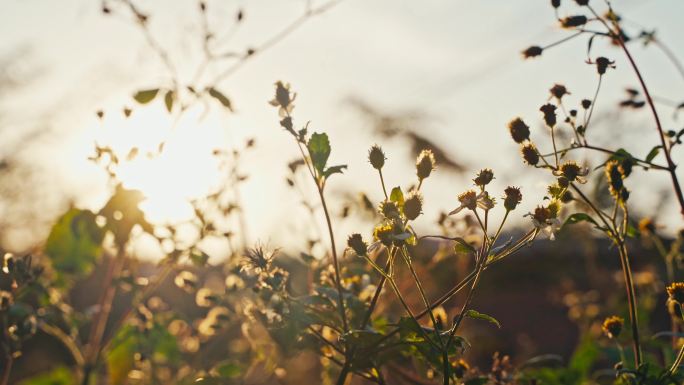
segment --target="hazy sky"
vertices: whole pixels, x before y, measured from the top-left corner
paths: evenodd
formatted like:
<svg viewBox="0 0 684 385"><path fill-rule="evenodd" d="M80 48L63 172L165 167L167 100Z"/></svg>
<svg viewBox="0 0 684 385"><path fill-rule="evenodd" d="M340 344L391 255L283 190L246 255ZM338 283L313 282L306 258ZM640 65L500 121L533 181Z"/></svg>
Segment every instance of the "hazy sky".
<svg viewBox="0 0 684 385"><path fill-rule="evenodd" d="M525 170L505 129L506 122L520 114L534 128L534 137L543 138L538 107L546 101L551 84L564 83L571 92L570 104L593 95L597 78L595 68L586 64L586 39L582 38L544 53L542 59L523 61L519 52L531 44L545 45L569 34L559 29L548 1L465 1L347 0L307 22L281 42L252 59L218 87L232 98L236 111L233 115L214 107L207 115L195 110L169 135L170 119L164 117L162 102L139 108L128 121L120 116L122 107L135 105L130 96L137 90L168 83L165 67L149 48L139 29L124 17L102 15L99 0L1 0L0 7L0 64L14 58L8 71L24 85L0 97L0 156L16 155L41 169L43 185L27 193L26 203L34 206L36 197L65 196L80 206L96 208L106 199L106 176L87 160L95 141L152 149L163 137L169 140L169 167L141 166L122 178L130 186L149 190L168 207L187 212L181 198L206 192L218 175L212 167L211 150L216 147L231 148L250 136L257 139L257 147L246 159L243 170L251 176L243 189L251 239L290 245L307 226L299 219L298 196L285 186L286 163L297 156L296 147L278 125L277 111L268 105L276 79L290 82L298 94L294 118L302 124L310 119L313 129L329 132L333 147L332 162L348 164L350 170L330 183L332 191L361 188L379 199L382 193L365 158L368 147L379 140L346 100L359 97L386 112L418 111L429 117L420 132L441 144L474 172L483 167L493 167L497 178L494 190L499 192L508 184L522 185L526 203L518 218L538 202L549 179L545 173ZM248 46L258 46L301 15L307 2L298 0L208 1L210 27L229 34L236 10L242 7L246 19L225 47L241 52ZM135 3L150 16L151 33L169 53L183 80L187 82L198 63L201 31L196 1L139 0ZM677 0L616 0L613 7L625 17L627 28L656 27L660 37L678 55L684 59L683 1ZM588 137L598 143L624 147L643 157L658 140L650 116L645 111L606 118ZM682 101L684 81L659 50L633 45L634 54L654 95ZM637 86L623 53L597 40L592 56L604 55L616 61L617 68L605 77L596 112L613 113L625 87ZM418 224L429 230L437 212L456 207L456 195L469 187L469 180L445 172L425 185L426 214ZM391 141L384 146L389 159L386 174L389 185L410 185L414 174L405 142ZM667 174L650 173L632 183L642 212L660 203L651 186L668 187ZM65 207L65 201L56 201L39 212L46 224ZM674 205L667 205L664 214L672 228L682 225ZM660 107L667 128L681 128L682 120L671 120L671 109ZM572 2L565 0L561 15L582 13ZM39 226L29 232L35 241L46 234ZM105 110L107 118L101 124L94 116L97 109ZM342 223L338 232L341 239L352 225ZM608 128L619 133L619 139L600 132ZM674 152L675 161L684 161L681 151ZM4 214L18 208L2 206Z"/></svg>

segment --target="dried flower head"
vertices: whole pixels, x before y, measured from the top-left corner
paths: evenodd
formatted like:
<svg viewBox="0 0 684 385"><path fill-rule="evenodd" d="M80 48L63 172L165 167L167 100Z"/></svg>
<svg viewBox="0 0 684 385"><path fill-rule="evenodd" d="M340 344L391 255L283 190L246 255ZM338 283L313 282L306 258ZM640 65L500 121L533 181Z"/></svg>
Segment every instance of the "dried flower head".
<svg viewBox="0 0 684 385"><path fill-rule="evenodd" d="M615 68L614 61L610 61L610 60L604 57L599 57L595 60L595 64L597 68L597 72L601 75L605 74L607 68Z"/></svg>
<svg viewBox="0 0 684 385"><path fill-rule="evenodd" d="M529 143L521 147L521 151L523 158L527 164L534 166L538 164L540 157L538 152L536 148L533 143Z"/></svg>
<svg viewBox="0 0 684 385"><path fill-rule="evenodd" d="M575 0L576 3L580 6L587 6L589 4L589 0Z"/></svg>
<svg viewBox="0 0 684 385"><path fill-rule="evenodd" d="M605 173L609 188L610 193L618 200L623 202L627 200L629 196L629 192L624 186L623 182L624 176L621 170L620 163L615 160L611 160L606 163L605 168Z"/></svg>
<svg viewBox="0 0 684 385"><path fill-rule="evenodd" d="M530 131L528 126L521 118L517 117L509 122L508 126L510 134L514 141L518 143L522 143L525 141L529 140Z"/></svg>
<svg viewBox="0 0 684 385"><path fill-rule="evenodd" d="M423 199L421 194L417 191L412 191L405 200L403 208L404 213L405 217L409 220L415 220L422 212Z"/></svg>
<svg viewBox="0 0 684 385"><path fill-rule="evenodd" d="M420 153L417 158L416 165L416 172L418 177L421 181L429 177L432 171L436 168L435 164L436 164L434 155L432 151L428 149L423 149Z"/></svg>
<svg viewBox="0 0 684 385"><path fill-rule="evenodd" d="M558 212L560 208L560 204L556 201L554 201L546 207L539 206L531 213L526 214L526 216L530 216L535 227L540 230L552 240L555 240L555 233L560 227L560 222L557 218Z"/></svg>
<svg viewBox="0 0 684 385"><path fill-rule="evenodd" d="M347 243L348 247L352 249L359 256L366 256L367 254L368 247L366 243L362 238L361 234L355 233L348 237Z"/></svg>
<svg viewBox="0 0 684 385"><path fill-rule="evenodd" d="M479 197L476 191L472 190L469 190L465 192L458 195L458 199L461 205L447 214L450 215L456 214L465 209L474 210L478 207L478 201Z"/></svg>
<svg viewBox="0 0 684 385"><path fill-rule="evenodd" d="M542 106L541 106L539 110L543 113L545 122L549 127L554 127L557 121L556 118L556 112L557 107L552 104L548 103Z"/></svg>
<svg viewBox="0 0 684 385"><path fill-rule="evenodd" d="M473 180L474 184L478 186L483 187L491 182L494 178L493 172L492 170L487 168L480 171L477 176Z"/></svg>
<svg viewBox="0 0 684 385"><path fill-rule="evenodd" d="M242 266L242 270L254 272L258 274L269 271L277 250L275 250L269 253L264 250L263 246L259 245L248 249L245 253Z"/></svg>
<svg viewBox="0 0 684 385"><path fill-rule="evenodd" d="M380 203L378 210L385 218L390 219L400 218L400 211L398 205L393 201L387 200Z"/></svg>
<svg viewBox="0 0 684 385"><path fill-rule="evenodd" d="M616 316L612 316L605 319L602 325L602 329L610 339L618 338L622 330L624 323L624 319L620 317Z"/></svg>
<svg viewBox="0 0 684 385"><path fill-rule="evenodd" d="M582 178L588 174L588 168L579 166L575 161L568 161L560 165L558 172L556 174L566 179L568 183L576 181L580 183L584 183L586 181Z"/></svg>
<svg viewBox="0 0 684 385"><path fill-rule="evenodd" d="M563 96L570 94L565 86L560 84L554 84L554 86L549 90L552 96L559 100L560 101L561 100Z"/></svg>
<svg viewBox="0 0 684 385"><path fill-rule="evenodd" d="M583 99L581 102L582 108L585 109L589 109L591 107L592 101L587 99Z"/></svg>
<svg viewBox="0 0 684 385"><path fill-rule="evenodd" d="M511 211L515 209L522 199L522 195L520 189L517 187L508 186L504 191L504 206L506 210Z"/></svg>
<svg viewBox="0 0 684 385"><path fill-rule="evenodd" d="M369 162L371 163L372 167L378 170L382 169L386 160L385 155L380 146L374 144L369 151L368 156Z"/></svg>
<svg viewBox="0 0 684 385"><path fill-rule="evenodd" d="M684 304L684 282L674 282L666 288L666 290L670 299L680 304L680 305Z"/></svg>
<svg viewBox="0 0 684 385"><path fill-rule="evenodd" d="M276 89L275 93L275 97L269 102L272 106L279 107L279 112L281 116L285 116L289 115L294 107L293 102L296 98L296 94L291 93L290 89L290 85L281 81L277 81L275 84Z"/></svg>
<svg viewBox="0 0 684 385"><path fill-rule="evenodd" d="M551 4L553 7L554 8L559 8L561 3L561 1L559 0L551 0Z"/></svg>
<svg viewBox="0 0 684 385"><path fill-rule="evenodd" d="M491 197L487 191L485 191L478 196L477 205L479 208L486 211L490 210L495 207L496 202L495 198Z"/></svg>
<svg viewBox="0 0 684 385"><path fill-rule="evenodd" d="M561 26L564 28L572 28L581 26L587 23L588 20L586 16L582 15L576 15L572 16L569 16L564 18L560 20Z"/></svg>
<svg viewBox="0 0 684 385"><path fill-rule="evenodd" d="M527 59L541 55L543 51L543 48L538 46L530 46L522 52L523 58Z"/></svg>

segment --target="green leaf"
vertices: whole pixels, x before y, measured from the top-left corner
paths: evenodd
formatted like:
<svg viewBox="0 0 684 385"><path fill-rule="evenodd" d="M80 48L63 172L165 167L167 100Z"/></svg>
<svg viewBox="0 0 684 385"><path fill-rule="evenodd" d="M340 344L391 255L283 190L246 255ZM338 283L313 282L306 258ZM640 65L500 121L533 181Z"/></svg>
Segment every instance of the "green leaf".
<svg viewBox="0 0 684 385"><path fill-rule="evenodd" d="M134 94L133 98L139 103L141 104L145 104L151 102L155 98L159 91L158 87L155 89L141 90Z"/></svg>
<svg viewBox="0 0 684 385"><path fill-rule="evenodd" d="M166 92L164 99L165 105L168 112L171 113L173 109L174 100L175 98L175 93L170 90Z"/></svg>
<svg viewBox="0 0 684 385"><path fill-rule="evenodd" d="M393 203L394 201L400 209L403 208L404 202L404 196L402 191L400 187L399 186L392 188L390 195L390 199Z"/></svg>
<svg viewBox="0 0 684 385"><path fill-rule="evenodd" d="M567 225L577 224L577 223L586 221L587 222L594 224L596 228L601 229L603 229L599 225L592 217L585 213L576 213L569 216L564 223L562 227L564 227Z"/></svg>
<svg viewBox="0 0 684 385"><path fill-rule="evenodd" d="M647 162L651 162L659 153L661 147L660 145L658 146L653 147L646 157L645 160Z"/></svg>
<svg viewBox="0 0 684 385"><path fill-rule="evenodd" d="M384 335L370 330L353 330L347 333L346 333L341 336L341 340L359 348L368 348L373 346L380 342L383 339Z"/></svg>
<svg viewBox="0 0 684 385"><path fill-rule="evenodd" d="M498 320L491 316L477 311L472 309L469 310L467 310L465 316L468 317L476 319L484 320L491 323L495 324L498 328L502 328Z"/></svg>
<svg viewBox="0 0 684 385"><path fill-rule="evenodd" d="M101 245L105 231L96 224L96 216L92 211L72 208L59 218L57 222L52 228L45 246L45 253L49 256L60 279L87 274L91 270L102 251Z"/></svg>
<svg viewBox="0 0 684 385"><path fill-rule="evenodd" d="M106 229L111 231L114 234L117 244L122 245L128 241L132 229L135 225L139 225L146 233L153 233L153 227L145 218L144 214L137 205L145 198L140 191L125 189L122 185L118 185L114 194L101 210L99 214L103 216L107 219Z"/></svg>
<svg viewBox="0 0 684 385"><path fill-rule="evenodd" d="M343 170L347 168L347 165L338 165L336 166L332 166L326 169L324 173L323 174L325 178L327 178L331 175L338 173L343 173Z"/></svg>
<svg viewBox="0 0 684 385"><path fill-rule="evenodd" d="M454 247L454 251L458 253L468 253L475 252L475 248L462 238L459 237L449 238L457 243Z"/></svg>
<svg viewBox="0 0 684 385"><path fill-rule="evenodd" d="M243 369L240 365L230 361L224 361L219 363L214 367L212 371L216 371L217 375L223 378L235 378L239 377L242 373Z"/></svg>
<svg viewBox="0 0 684 385"><path fill-rule="evenodd" d="M49 372L37 375L20 382L19 385L73 385L77 383L77 380L73 373L67 367L59 366Z"/></svg>
<svg viewBox="0 0 684 385"><path fill-rule="evenodd" d="M232 104L229 98L227 97L222 93L216 89L212 87L213 88L209 88L208 92L210 96L216 99L226 108L233 113L233 109Z"/></svg>
<svg viewBox="0 0 684 385"><path fill-rule="evenodd" d="M319 175L324 175L324 172L327 161L331 152L331 148L327 134L323 133L313 133L310 138L307 147L314 167L318 172Z"/></svg>

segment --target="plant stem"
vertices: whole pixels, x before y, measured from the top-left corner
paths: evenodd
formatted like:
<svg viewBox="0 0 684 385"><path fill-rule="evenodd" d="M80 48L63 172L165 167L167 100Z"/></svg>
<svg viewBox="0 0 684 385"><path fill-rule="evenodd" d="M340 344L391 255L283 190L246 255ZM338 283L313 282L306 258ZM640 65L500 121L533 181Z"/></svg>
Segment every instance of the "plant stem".
<svg viewBox="0 0 684 385"><path fill-rule="evenodd" d="M5 370L2 376L2 380L0 383L0 385L8 385L9 381L10 374L12 369L14 358L10 355L7 356L7 357Z"/></svg>

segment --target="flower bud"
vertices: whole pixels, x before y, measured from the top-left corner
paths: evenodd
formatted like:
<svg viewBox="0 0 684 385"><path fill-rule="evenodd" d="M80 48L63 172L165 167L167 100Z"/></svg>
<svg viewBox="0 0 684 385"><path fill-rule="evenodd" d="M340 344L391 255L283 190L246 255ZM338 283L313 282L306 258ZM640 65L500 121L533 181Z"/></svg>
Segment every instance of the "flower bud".
<svg viewBox="0 0 684 385"><path fill-rule="evenodd" d="M522 146L521 151L523 158L528 164L533 166L537 165L540 159L538 152L536 148L533 144L530 143Z"/></svg>
<svg viewBox="0 0 684 385"><path fill-rule="evenodd" d="M521 143L529 139L530 132L529 130L529 126L526 125L522 119L518 117L509 122L508 126L510 134L513 139L516 143Z"/></svg>
<svg viewBox="0 0 684 385"><path fill-rule="evenodd" d="M416 167L417 176L421 181L429 177L431 173L435 168L435 160L434 155L431 150L427 149L421 151L421 152L417 158Z"/></svg>
<svg viewBox="0 0 684 385"><path fill-rule="evenodd" d="M372 167L378 170L382 169L386 160L385 155L380 146L374 144L369 151L368 156L369 162L371 163Z"/></svg>
<svg viewBox="0 0 684 385"><path fill-rule="evenodd" d="M556 123L556 114L555 112L557 108L555 105L548 103L540 107L540 111L544 114L544 119L546 124L550 127L554 127Z"/></svg>
<svg viewBox="0 0 684 385"><path fill-rule="evenodd" d="M363 241L362 237L359 233L354 233L348 237L347 244L357 255L362 257L367 255L367 245L365 241Z"/></svg>
<svg viewBox="0 0 684 385"><path fill-rule="evenodd" d="M522 195L519 188L510 186L504 190L505 195L504 198L504 206L506 210L511 211L515 209L522 199Z"/></svg>
<svg viewBox="0 0 684 385"><path fill-rule="evenodd" d="M416 192L411 192L407 198L404 203L403 209L405 217L409 220L414 220L421 214L422 210L422 197L419 192L415 191Z"/></svg>

